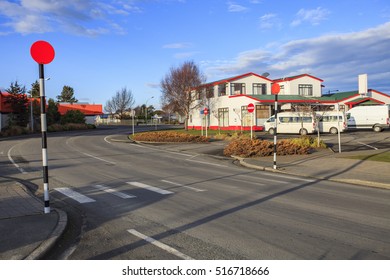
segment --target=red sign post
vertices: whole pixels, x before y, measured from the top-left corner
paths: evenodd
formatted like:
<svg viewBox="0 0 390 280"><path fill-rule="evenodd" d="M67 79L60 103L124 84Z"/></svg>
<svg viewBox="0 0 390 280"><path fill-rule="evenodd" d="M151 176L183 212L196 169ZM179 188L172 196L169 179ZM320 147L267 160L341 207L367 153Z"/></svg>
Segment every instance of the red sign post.
<svg viewBox="0 0 390 280"><path fill-rule="evenodd" d="M247 111L252 114L251 127L251 139L253 139L253 130L254 118L253 114L255 107L253 103L249 103L247 107Z"/></svg>
<svg viewBox="0 0 390 280"><path fill-rule="evenodd" d="M209 109L206 107L205 106L203 113L204 111L205 119L205 124L206 138L208 135L208 120L207 116L209 113Z"/></svg>
<svg viewBox="0 0 390 280"><path fill-rule="evenodd" d="M41 116L42 147L43 178L44 200L44 213L50 213L49 190L48 162L47 149L47 132L46 109L45 91L44 80L44 64L49 64L53 60L55 56L55 52L53 47L49 43L45 41L37 41L30 47L30 53L32 57L39 65L39 80L40 94Z"/></svg>
<svg viewBox="0 0 390 280"><path fill-rule="evenodd" d="M253 113L255 108L253 103L249 103L251 104L248 104L247 109L249 113Z"/></svg>

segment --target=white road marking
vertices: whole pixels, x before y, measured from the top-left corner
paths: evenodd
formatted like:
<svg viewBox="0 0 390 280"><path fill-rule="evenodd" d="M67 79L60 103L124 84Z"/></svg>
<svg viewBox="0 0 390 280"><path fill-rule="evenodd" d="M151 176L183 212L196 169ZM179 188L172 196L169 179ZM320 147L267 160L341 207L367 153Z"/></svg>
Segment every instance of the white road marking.
<svg viewBox="0 0 390 280"><path fill-rule="evenodd" d="M100 158L87 153L82 152L82 154L87 155L85 156L91 157L98 160L108 163L115 165L117 164L114 162L113 162Z"/></svg>
<svg viewBox="0 0 390 280"><path fill-rule="evenodd" d="M361 142L357 141L357 143L358 143L365 146L369 147L375 150L377 150L379 149L375 147Z"/></svg>
<svg viewBox="0 0 390 280"><path fill-rule="evenodd" d="M125 193L117 191L118 190L113 189L103 185L94 185L95 188L100 190L114 195L124 199L135 198L137 197L133 195L129 195Z"/></svg>
<svg viewBox="0 0 390 280"><path fill-rule="evenodd" d="M173 248L163 243L145 235L133 229L126 230L131 234L144 240L149 243L154 245L165 251L178 257L185 260L195 260L189 256L184 254Z"/></svg>
<svg viewBox="0 0 390 280"><path fill-rule="evenodd" d="M88 203L95 202L95 200L88 197L69 188L65 188L55 188L55 190L72 199L82 204L84 203Z"/></svg>
<svg viewBox="0 0 390 280"><path fill-rule="evenodd" d="M113 135L109 135L105 137L104 140L106 142L112 145L112 144L107 138L112 136Z"/></svg>
<svg viewBox="0 0 390 280"><path fill-rule="evenodd" d="M312 179L308 179L296 177L288 176L280 174L277 174L267 173L266 177L267 176L271 177L284 178L290 180L294 180L310 182L316 182L317 180ZM289 181L290 182L281 181L279 182L288 183L292 183ZM262 179L266 179L267 178L261 177ZM270 180L272 179L267 179ZM276 181L275 179L274 181Z"/></svg>
<svg viewBox="0 0 390 280"><path fill-rule="evenodd" d="M170 191L169 191L159 188L148 185L143 183L137 182L128 182L126 183L140 188L146 189L150 191L156 192L165 195L174 193Z"/></svg>
<svg viewBox="0 0 390 280"><path fill-rule="evenodd" d="M190 189L196 192L203 192L207 190L200 189L193 187L192 187L185 185L169 181L165 180L160 180L163 182L177 186L185 188Z"/></svg>
<svg viewBox="0 0 390 280"><path fill-rule="evenodd" d="M157 151L167 153L178 155L190 157L194 156L189 154L184 153L171 151L167 150L159 149L160 148L155 148L147 146L140 145L138 144L134 144L130 143L129 145L136 146L137 148L141 148Z"/></svg>
<svg viewBox="0 0 390 280"><path fill-rule="evenodd" d="M12 149L16 146L14 146L10 148L8 152L8 158L13 165L23 174L28 174L25 170L18 165L13 159L11 155L11 153Z"/></svg>
<svg viewBox="0 0 390 280"><path fill-rule="evenodd" d="M186 161L194 162L202 164L215 166L222 167L226 167L226 166L219 164L211 163L202 161L194 160L192 159L194 158L198 156L199 155L194 155L196 156L192 156L190 159L186 159Z"/></svg>

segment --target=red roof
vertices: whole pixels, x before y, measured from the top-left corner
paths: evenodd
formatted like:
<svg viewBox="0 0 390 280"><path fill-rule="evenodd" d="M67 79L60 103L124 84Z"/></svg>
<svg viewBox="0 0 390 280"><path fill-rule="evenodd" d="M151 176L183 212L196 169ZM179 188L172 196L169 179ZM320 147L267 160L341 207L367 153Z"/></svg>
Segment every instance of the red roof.
<svg viewBox="0 0 390 280"><path fill-rule="evenodd" d="M59 103L58 105L58 109L61 115L64 115L67 111L72 110L78 110L80 111L87 116L92 115L101 115L103 114L102 105L100 104L94 105L96 104L90 105L92 104L84 104L72 103L74 104L68 103Z"/></svg>
<svg viewBox="0 0 390 280"><path fill-rule="evenodd" d="M273 81L277 83L285 81L289 81L297 79L304 77L309 77L317 80L321 82L323 82L323 80L321 79L308 74L303 74L295 76L294 76L282 78L276 79Z"/></svg>
<svg viewBox="0 0 390 280"><path fill-rule="evenodd" d="M10 94L7 92L0 92L0 113L10 113L12 112L11 105L6 103L7 98Z"/></svg>

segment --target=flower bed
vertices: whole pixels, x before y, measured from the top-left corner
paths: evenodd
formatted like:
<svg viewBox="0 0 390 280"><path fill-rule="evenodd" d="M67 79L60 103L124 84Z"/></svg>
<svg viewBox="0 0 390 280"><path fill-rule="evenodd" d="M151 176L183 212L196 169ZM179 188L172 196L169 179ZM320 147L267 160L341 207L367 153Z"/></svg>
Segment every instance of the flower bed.
<svg viewBox="0 0 390 280"><path fill-rule="evenodd" d="M224 155L227 156L254 157L260 157L269 156L273 155L274 151L274 146L273 142L266 140L237 139L232 141L225 147L224 151ZM277 148L277 155L299 155L308 154L312 151L316 144L315 138L310 137L301 137L303 138L290 139L282 140L278 141ZM325 144L322 142L320 142L320 147L324 149Z"/></svg>
<svg viewBox="0 0 390 280"><path fill-rule="evenodd" d="M161 142L170 143L168 142L176 143L180 142L191 143L189 142L198 143L204 143L209 142L209 138L204 136L200 136L192 135L186 133L182 133L171 131L159 131L155 132L149 132L137 133L131 138L136 141L155 142Z"/></svg>

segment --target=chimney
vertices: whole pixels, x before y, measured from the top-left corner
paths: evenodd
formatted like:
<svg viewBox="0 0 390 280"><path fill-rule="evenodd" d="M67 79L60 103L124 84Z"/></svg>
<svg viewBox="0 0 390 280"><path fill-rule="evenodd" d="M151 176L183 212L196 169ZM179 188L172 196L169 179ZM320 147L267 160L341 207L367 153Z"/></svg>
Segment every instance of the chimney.
<svg viewBox="0 0 390 280"><path fill-rule="evenodd" d="M361 74L359 75L358 76L358 82L359 94L362 96L366 96L368 92L368 78L367 74Z"/></svg>

